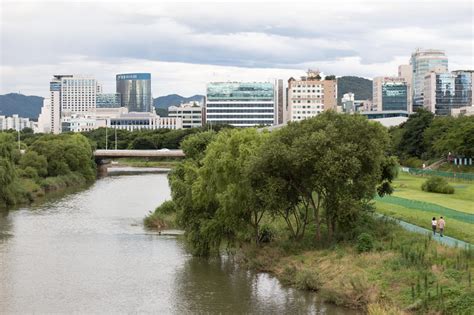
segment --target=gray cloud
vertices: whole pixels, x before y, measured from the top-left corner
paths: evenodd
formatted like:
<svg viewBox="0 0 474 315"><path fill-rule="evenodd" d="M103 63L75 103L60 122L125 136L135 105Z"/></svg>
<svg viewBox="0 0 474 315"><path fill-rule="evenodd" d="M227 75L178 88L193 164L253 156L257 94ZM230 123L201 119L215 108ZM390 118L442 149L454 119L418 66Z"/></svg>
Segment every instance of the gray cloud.
<svg viewBox="0 0 474 315"><path fill-rule="evenodd" d="M299 3L269 3L249 2L215 3L172 3L156 4L152 1L144 2L66 2L50 1L38 3L21 1L3 1L1 13L1 91L18 90L11 82L22 85L21 79L13 80L5 75L15 68L52 70L60 66L81 69L81 63L97 64L94 74L102 72L101 64L123 66L128 60L142 61L142 65L172 63L191 65L208 65L206 69L226 67L265 69L300 69L307 66L318 67L332 73L370 76L382 74L387 71L396 72L396 62L407 62L410 54L416 47L429 47L445 49L451 58L449 63L472 68L473 31L472 26L473 6L471 1L401 1L393 2L336 0L324 4L315 2ZM23 84L31 88L33 83ZM32 71L31 76L39 75Z"/></svg>

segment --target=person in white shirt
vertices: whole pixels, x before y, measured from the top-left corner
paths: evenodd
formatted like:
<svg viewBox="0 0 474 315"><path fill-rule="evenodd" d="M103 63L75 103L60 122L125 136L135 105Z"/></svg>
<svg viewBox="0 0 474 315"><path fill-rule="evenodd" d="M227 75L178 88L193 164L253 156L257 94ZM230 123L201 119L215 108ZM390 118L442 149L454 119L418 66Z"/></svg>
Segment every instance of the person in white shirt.
<svg viewBox="0 0 474 315"><path fill-rule="evenodd" d="M437 225L437 221L435 217L433 217L432 221L432 225L433 235L437 234L436 233Z"/></svg>

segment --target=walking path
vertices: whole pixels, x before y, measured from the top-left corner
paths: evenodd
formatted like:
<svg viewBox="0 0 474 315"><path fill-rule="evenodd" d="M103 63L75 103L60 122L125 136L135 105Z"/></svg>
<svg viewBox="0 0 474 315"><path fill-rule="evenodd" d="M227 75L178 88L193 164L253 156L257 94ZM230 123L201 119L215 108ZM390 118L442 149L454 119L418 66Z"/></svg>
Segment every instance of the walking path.
<svg viewBox="0 0 474 315"><path fill-rule="evenodd" d="M439 233L436 234L432 239L438 242L451 247L455 247L464 248L472 246L470 243L447 236L440 237ZM418 226L398 219L378 213L375 214L395 221L402 226L406 230L421 234L432 234L432 231Z"/></svg>

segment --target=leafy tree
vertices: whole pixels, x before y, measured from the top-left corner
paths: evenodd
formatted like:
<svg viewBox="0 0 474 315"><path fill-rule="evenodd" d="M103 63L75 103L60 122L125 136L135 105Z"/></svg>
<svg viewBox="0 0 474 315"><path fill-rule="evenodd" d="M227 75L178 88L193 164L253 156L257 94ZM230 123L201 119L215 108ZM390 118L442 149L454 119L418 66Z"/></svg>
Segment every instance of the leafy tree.
<svg viewBox="0 0 474 315"><path fill-rule="evenodd" d="M14 139L12 135L5 133L0 133L0 205L11 205L16 203L18 187L16 182L17 176L14 165Z"/></svg>
<svg viewBox="0 0 474 315"><path fill-rule="evenodd" d="M181 143L181 147L185 154L187 158L199 161L204 157L206 148L211 141L215 139L217 133L213 131L205 131L199 133L193 134L186 137Z"/></svg>
<svg viewBox="0 0 474 315"><path fill-rule="evenodd" d="M436 118L433 122L432 126L425 131L425 138L426 142L432 141L432 152L439 157L446 156L450 151L454 156L469 157L474 157L474 116L461 116L457 118Z"/></svg>
<svg viewBox="0 0 474 315"><path fill-rule="evenodd" d="M403 157L414 156L420 158L424 157L427 151L427 147L423 137L425 131L431 124L433 120L434 115L429 111L425 109L420 109L415 113L410 116L404 125L404 131L399 144L399 151Z"/></svg>
<svg viewBox="0 0 474 315"><path fill-rule="evenodd" d="M48 171L48 166L47 159L43 156L38 154L37 152L28 150L25 154L24 153L21 157L19 164L22 169L31 168L35 170L38 175L39 176L44 177L47 175Z"/></svg>

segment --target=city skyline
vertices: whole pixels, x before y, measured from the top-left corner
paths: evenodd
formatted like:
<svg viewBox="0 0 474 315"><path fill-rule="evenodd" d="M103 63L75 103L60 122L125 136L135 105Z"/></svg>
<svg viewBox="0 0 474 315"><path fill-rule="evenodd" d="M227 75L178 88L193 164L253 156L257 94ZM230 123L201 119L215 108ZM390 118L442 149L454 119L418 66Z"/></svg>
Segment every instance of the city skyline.
<svg viewBox="0 0 474 315"><path fill-rule="evenodd" d="M40 3L2 0L0 35L2 46L0 73L0 93L19 92L28 95L48 96L48 81L52 75L65 73L93 75L102 84L106 93L115 92L115 74L146 71L152 74L152 91L154 97L175 93L187 96L205 93L206 81L272 81L278 78L286 79L303 75L308 68L316 68L326 74L353 75L369 78L396 75L398 65L408 63L411 53L418 47L444 50L450 61L450 70L473 69L472 3L468 1L455 1L456 5L445 6L442 1L403 1L384 5L368 1L357 3L338 1L310 6L304 4L266 3L223 3L175 4L167 2L158 4L146 1L131 5L109 1L65 3L54 1Z"/></svg>

